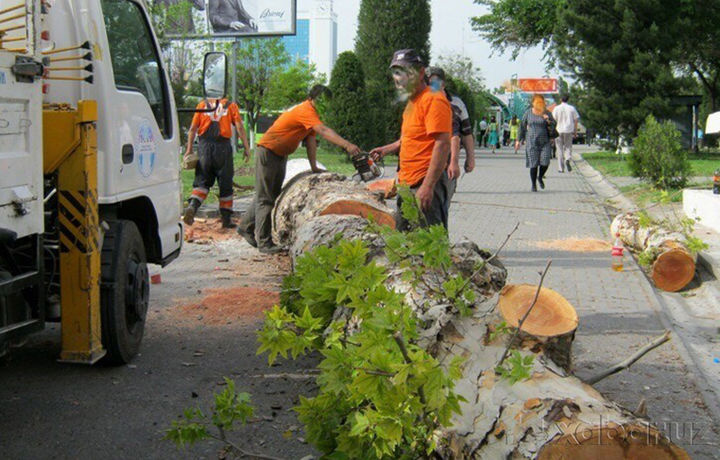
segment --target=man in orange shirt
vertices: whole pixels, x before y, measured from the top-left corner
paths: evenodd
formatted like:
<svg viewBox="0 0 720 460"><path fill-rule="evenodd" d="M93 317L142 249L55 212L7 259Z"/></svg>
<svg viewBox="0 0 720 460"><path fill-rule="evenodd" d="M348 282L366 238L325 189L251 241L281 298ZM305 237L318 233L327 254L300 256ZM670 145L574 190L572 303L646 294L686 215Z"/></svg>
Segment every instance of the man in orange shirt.
<svg viewBox="0 0 720 460"><path fill-rule="evenodd" d="M399 151L399 161L398 182L409 186L415 194L425 217L424 225L442 224L447 229L448 215L449 183L446 168L449 158L452 127L452 111L450 103L444 93L431 91L426 82L426 71L423 61L413 49L395 51L390 67L396 88L409 99L403 114L401 139L393 143L372 150L371 154L377 159ZM397 229L403 231L409 229L409 224L399 211L397 217ZM403 203L398 197L398 211Z"/></svg>
<svg viewBox="0 0 720 460"><path fill-rule="evenodd" d="M282 250L273 244L271 236L271 212L280 193L285 175L287 157L299 147L300 143L304 141L312 171L316 173L320 171L316 163L317 141L315 135L319 134L332 143L342 148L352 156L360 152L359 147L344 139L331 129L323 124L318 115L316 107L327 97L331 96L330 90L322 85L315 85L311 90L307 100L284 113L277 119L259 141L256 149L255 182L255 196L252 204L242 219L237 231L250 244L264 253L276 253Z"/></svg>
<svg viewBox="0 0 720 460"><path fill-rule="evenodd" d="M245 159L248 160L249 145L247 137L241 121L239 110L236 104L225 99L202 101L197 105L197 109L203 109L217 105L217 109L213 112L196 112L192 120L185 156L190 155L195 137L199 136L198 156L199 160L196 166L192 194L182 220L188 225L192 225L198 208L206 198L216 179L219 187L219 205L223 228L232 228L236 225L232 222L233 204L233 176L234 172L232 148L230 139L232 134L232 124L243 142Z"/></svg>

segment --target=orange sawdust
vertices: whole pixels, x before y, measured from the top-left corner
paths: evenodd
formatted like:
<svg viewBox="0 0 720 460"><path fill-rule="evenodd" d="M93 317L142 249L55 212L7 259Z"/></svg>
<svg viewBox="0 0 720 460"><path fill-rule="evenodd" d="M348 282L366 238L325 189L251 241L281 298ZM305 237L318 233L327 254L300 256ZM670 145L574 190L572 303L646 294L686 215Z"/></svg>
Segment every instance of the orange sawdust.
<svg viewBox="0 0 720 460"><path fill-rule="evenodd" d="M229 325L235 323L246 323L250 320L254 320L260 317L264 311L279 303L279 293L251 287L222 288L204 290L205 297L198 302L178 307L179 314L186 318L206 325L215 326Z"/></svg>
<svg viewBox="0 0 720 460"><path fill-rule="evenodd" d="M202 244L207 244L211 242L224 241L236 237L235 229L224 229L219 219L196 219L194 224L191 226L185 226L185 241L189 243Z"/></svg>
<svg viewBox="0 0 720 460"><path fill-rule="evenodd" d="M590 238L586 238L582 239L578 238L566 238L568 239L541 241L533 243L538 247L545 249L552 249L575 252L599 252L610 251L612 246L609 242L602 240Z"/></svg>

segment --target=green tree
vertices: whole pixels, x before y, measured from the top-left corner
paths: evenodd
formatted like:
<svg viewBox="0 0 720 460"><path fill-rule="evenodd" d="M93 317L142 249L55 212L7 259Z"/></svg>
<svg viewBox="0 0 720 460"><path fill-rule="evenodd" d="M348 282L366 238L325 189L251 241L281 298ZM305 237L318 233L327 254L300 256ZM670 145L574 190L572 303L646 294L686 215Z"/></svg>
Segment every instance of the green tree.
<svg viewBox="0 0 720 460"><path fill-rule="evenodd" d="M478 114L477 107L477 103L475 94L465 82L450 75L446 75L446 88L450 93L459 97L465 104L469 114L471 123L471 126L474 126Z"/></svg>
<svg viewBox="0 0 720 460"><path fill-rule="evenodd" d="M559 15L567 0L473 0L477 4L489 7L489 13L478 17L470 18L473 29L490 42L493 49L500 52L511 51L513 58L517 57L522 49L540 45L547 49L550 48L557 24Z"/></svg>
<svg viewBox="0 0 720 460"><path fill-rule="evenodd" d="M291 59L280 39L276 38L248 38L237 44L237 64L236 73L237 94L232 98L237 102L239 107L247 113L251 133L255 131L258 119L263 110L269 109L268 104L272 101L270 88L274 78L279 78L278 75L286 71ZM232 43L221 45L221 50L225 51L229 56L232 52Z"/></svg>
<svg viewBox="0 0 720 460"><path fill-rule="evenodd" d="M464 83L472 93L477 93L485 90L484 79L480 69L474 65L473 61L468 57L457 54L452 54L447 56L442 56L438 58L436 65L444 69L447 75L452 77L456 81L460 81Z"/></svg>
<svg viewBox="0 0 720 460"><path fill-rule="evenodd" d="M368 103L366 118L371 124L370 142L376 146L398 139L401 108L396 103L395 90L388 67L394 51L409 48L415 49L423 58L425 62L429 62L430 51L429 38L431 27L431 14L429 0L362 0L358 18L359 22L355 47L355 51L365 72Z"/></svg>
<svg viewBox="0 0 720 460"><path fill-rule="evenodd" d="M362 66L354 52L347 51L340 54L331 74L330 86L333 96L329 104L326 122L342 136L357 145L363 145L370 147L368 140L370 131L368 124L367 111L368 107L365 84L365 77Z"/></svg>
<svg viewBox="0 0 720 460"><path fill-rule="evenodd" d="M633 137L648 113L663 118L673 113L667 97L676 94L682 83L674 71L676 66L673 57L677 48L679 3L671 0L579 0L571 2L564 0L474 0L490 7L490 13L473 19L474 28L492 43L493 48L499 51L511 48L515 56L520 49L537 45L544 46L550 63L556 65L580 83L586 90L580 107L588 127L617 136Z"/></svg>
<svg viewBox="0 0 720 460"><path fill-rule="evenodd" d="M310 64L303 60L297 59L292 64L277 72L271 77L266 106L267 110L281 111L301 102L307 98L309 89L316 83L320 82L313 64Z"/></svg>
<svg viewBox="0 0 720 460"><path fill-rule="evenodd" d="M654 186L664 190L671 188L680 188L685 186L691 173L691 166L687 157L687 152L682 148L680 140L681 134L670 120L660 123L650 115L640 129L629 159L629 165L634 176L641 178L649 182Z"/></svg>

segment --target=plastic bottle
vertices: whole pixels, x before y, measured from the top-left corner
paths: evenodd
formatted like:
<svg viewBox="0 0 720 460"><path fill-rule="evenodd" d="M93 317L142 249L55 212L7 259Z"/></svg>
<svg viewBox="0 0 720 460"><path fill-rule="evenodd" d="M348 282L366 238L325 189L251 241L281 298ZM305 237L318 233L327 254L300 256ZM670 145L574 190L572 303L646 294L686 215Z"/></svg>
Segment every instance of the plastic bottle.
<svg viewBox="0 0 720 460"><path fill-rule="evenodd" d="M612 261L611 266L612 270L618 272L623 271L624 261L623 252L624 254L624 247L622 242L620 238L620 234L616 232L616 239L613 245L612 250Z"/></svg>

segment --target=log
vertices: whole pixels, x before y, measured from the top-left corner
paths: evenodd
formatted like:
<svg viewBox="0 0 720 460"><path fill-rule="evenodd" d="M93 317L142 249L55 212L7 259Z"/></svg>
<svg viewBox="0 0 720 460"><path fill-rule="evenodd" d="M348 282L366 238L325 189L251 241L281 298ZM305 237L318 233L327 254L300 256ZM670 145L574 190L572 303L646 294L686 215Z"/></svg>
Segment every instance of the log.
<svg viewBox="0 0 720 460"><path fill-rule="evenodd" d="M631 212L616 216L611 225L612 236L618 234L625 245L637 252L645 252L652 255L653 261L651 271L651 277L656 287L669 292L676 292L684 288L695 276L696 261L697 255L688 249L686 236L679 232L669 230L655 224L644 227L639 226L639 217Z"/></svg>
<svg viewBox="0 0 720 460"><path fill-rule="evenodd" d="M390 289L404 293L406 301L420 320L421 329L417 343L446 365L456 356L464 356L463 376L456 382L455 391L467 400L461 405L462 413L453 418L452 425L443 429L436 453L440 458L465 459L528 458L557 459L690 459L685 451L671 443L662 433L643 419L607 399L594 389L570 374L570 348L578 321L576 311L560 294L548 289L541 289L535 306L523 324L517 342L510 344L523 355L534 357L529 379L512 384L496 373L496 367L510 339L510 334L492 334L503 321L512 327L529 307L528 296L534 297L537 286L527 285L505 286L507 272L499 259L469 241L452 246L452 265L447 273L427 270L414 284L403 277L406 269L389 262L382 239L372 234L360 216L307 213L299 220L282 211L276 215L291 221L278 226L291 241L293 258L321 244L336 244L338 232L345 239L362 238L370 247L369 258L387 267L389 275L385 283ZM463 275L476 295L472 316L462 317L450 301L437 295L437 289L447 277ZM321 180L302 184L302 193L285 190L288 197L301 195L316 196L310 188L318 186L327 191L341 186L342 179L326 177ZM348 318L348 312L338 307L334 318ZM335 194L336 200L345 200L348 194ZM321 207L327 208L332 203L325 201Z"/></svg>
<svg viewBox="0 0 720 460"><path fill-rule="evenodd" d="M272 234L274 243L281 246L290 246L294 243L296 230L306 222L316 217L329 214L352 215L363 217L373 216L376 222L395 228L395 218L393 210L386 206L382 197L378 194L369 192L362 184L349 180L344 176L334 173L304 173L296 176L285 185L275 204L272 217Z"/></svg>

